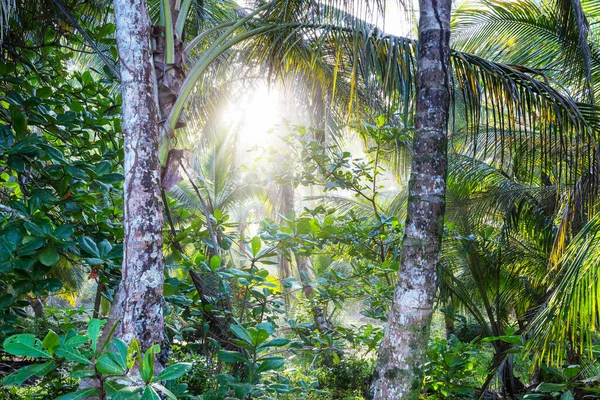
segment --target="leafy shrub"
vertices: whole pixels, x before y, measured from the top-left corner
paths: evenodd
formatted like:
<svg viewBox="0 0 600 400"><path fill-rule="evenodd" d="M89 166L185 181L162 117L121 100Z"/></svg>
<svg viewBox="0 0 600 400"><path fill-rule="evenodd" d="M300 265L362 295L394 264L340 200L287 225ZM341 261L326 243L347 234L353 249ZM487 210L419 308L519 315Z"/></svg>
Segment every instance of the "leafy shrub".
<svg viewBox="0 0 600 400"><path fill-rule="evenodd" d="M191 365L191 368L185 376L179 379L180 382L187 384L188 391L193 394L199 395L209 391L215 389L216 383L214 379L214 372L206 363L203 356L199 354L187 353L180 347L175 345L171 347L172 356L178 363L181 362L186 363Z"/></svg>
<svg viewBox="0 0 600 400"><path fill-rule="evenodd" d="M25 366L2 379L2 385L15 385L20 386L29 379L41 379L42 385L55 383L60 386L64 379L92 378L100 382L99 388L86 388L59 396L56 400L82 399L92 396L99 396L103 399L117 398L121 400L143 399L158 399L157 391L163 393L172 399L186 390L187 385L169 385L175 392L171 391L160 383L178 379L191 368L190 364L179 363L169 366L155 376L155 356L161 349L155 344L142 355L138 341L134 340L128 345L118 338L111 339L112 331L107 341L100 349L96 351L104 320L93 319L88 322L88 330L82 335L73 329L61 336L50 330L42 341L31 334L12 335L3 342L4 351L14 356L32 358L43 362ZM131 377L132 369L136 363L139 367L137 373Z"/></svg>
<svg viewBox="0 0 600 400"><path fill-rule="evenodd" d="M573 400L576 398L596 399L600 398L600 388L597 387L600 380L600 376L596 376L588 378L583 377L580 365L570 365L560 369L555 368L543 365L541 376L543 380L533 391L534 393L527 394L522 398L525 400L560 398L562 400Z"/></svg>
<svg viewBox="0 0 600 400"><path fill-rule="evenodd" d="M374 360L368 359L363 359L346 356L339 363L328 366L323 366L317 369L314 375L318 380L320 389L328 391L331 395L331 399L359 399L368 398L368 392L373 378Z"/></svg>
<svg viewBox="0 0 600 400"><path fill-rule="evenodd" d="M424 395L429 396L450 399L470 399L475 397L475 388L479 386L476 377L480 372L476 368L475 358L479 352L479 347L473 342L463 343L456 336L452 335L450 339L437 338L430 341L427 350L427 361L424 365Z"/></svg>

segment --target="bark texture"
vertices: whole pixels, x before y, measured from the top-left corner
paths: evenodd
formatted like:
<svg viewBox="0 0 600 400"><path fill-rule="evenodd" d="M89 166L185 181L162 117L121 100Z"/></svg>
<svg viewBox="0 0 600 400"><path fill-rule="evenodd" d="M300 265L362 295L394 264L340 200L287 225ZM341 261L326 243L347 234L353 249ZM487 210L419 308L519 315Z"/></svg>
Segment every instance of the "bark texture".
<svg viewBox="0 0 600 400"><path fill-rule="evenodd" d="M451 0L420 0L420 11L416 108L412 166L409 184L408 208L399 277L388 319L387 329L380 348L373 386L374 399L417 399L421 390L422 380L421 366L424 358L437 287L437 267L443 230L447 164L447 133L450 99L449 50Z"/></svg>
<svg viewBox="0 0 600 400"><path fill-rule="evenodd" d="M152 27L145 0L114 0L114 9L116 24L116 37L120 60L122 103L122 129L124 137L125 164L124 169L124 254L121 283L110 314L109 323L121 319L115 334L127 343L137 337L143 350L154 344L162 343L164 326L162 293L164 278L164 267L162 249L163 208L160 186L160 165L158 156L159 138L158 115L151 39Z"/></svg>

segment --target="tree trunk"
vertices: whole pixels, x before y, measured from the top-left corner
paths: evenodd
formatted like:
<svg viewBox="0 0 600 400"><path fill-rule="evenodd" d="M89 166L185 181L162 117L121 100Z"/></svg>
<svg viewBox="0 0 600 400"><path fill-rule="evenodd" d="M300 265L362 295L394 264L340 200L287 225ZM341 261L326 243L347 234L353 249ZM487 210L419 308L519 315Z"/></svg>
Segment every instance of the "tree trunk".
<svg viewBox="0 0 600 400"><path fill-rule="evenodd" d="M447 162L447 132L450 97L449 52L451 0L420 0L420 16L415 129L407 215L399 276L386 331L380 349L373 386L374 399L417 399L421 390L422 382L421 366L424 359L437 286L437 266L443 232Z"/></svg>
<svg viewBox="0 0 600 400"><path fill-rule="evenodd" d="M279 196L278 203L279 201L278 213L284 217L290 217L290 216L294 210L294 188L290 182L279 184ZM282 292L284 299L286 308L289 312L290 300L290 288L286 286L286 281L291 275L290 260L288 260L287 255L282 252L281 251L278 257L279 277ZM283 221L280 217L279 222Z"/></svg>
<svg viewBox="0 0 600 400"><path fill-rule="evenodd" d="M122 103L122 125L125 161L124 172L124 252L122 278L110 315L109 323L121 319L115 335L128 343L137 337L143 352L152 345L162 342L164 333L163 298L164 267L162 249L163 209L160 187L160 165L158 156L159 134L154 67L152 61L151 33L152 27L145 0L114 0L114 9L116 24L116 38L120 60Z"/></svg>
<svg viewBox="0 0 600 400"><path fill-rule="evenodd" d="M303 257L296 254L296 258L297 266L305 297L309 300L313 295L314 290L310 283L309 267L308 266L309 259L307 257ZM316 328L322 332L330 331L330 326L324 307L316 304L312 309L313 316L315 321Z"/></svg>

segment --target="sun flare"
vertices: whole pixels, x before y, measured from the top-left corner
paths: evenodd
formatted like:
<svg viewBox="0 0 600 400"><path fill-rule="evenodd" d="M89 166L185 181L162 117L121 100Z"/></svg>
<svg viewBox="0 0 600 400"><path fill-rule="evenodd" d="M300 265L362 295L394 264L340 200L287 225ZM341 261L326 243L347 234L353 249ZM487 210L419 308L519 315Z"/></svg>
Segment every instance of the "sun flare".
<svg viewBox="0 0 600 400"><path fill-rule="evenodd" d="M254 90L247 93L241 96L225 108L221 115L222 122L227 125L232 129L238 130L240 144L246 149L267 144L272 141L273 136L270 132L283 121L282 96L278 87L264 84L259 86Z"/></svg>

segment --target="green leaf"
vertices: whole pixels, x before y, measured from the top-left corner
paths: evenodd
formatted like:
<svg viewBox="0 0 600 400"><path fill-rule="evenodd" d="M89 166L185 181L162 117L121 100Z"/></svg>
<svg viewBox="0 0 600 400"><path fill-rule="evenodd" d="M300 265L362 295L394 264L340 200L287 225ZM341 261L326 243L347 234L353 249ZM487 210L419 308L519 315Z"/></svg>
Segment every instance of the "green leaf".
<svg viewBox="0 0 600 400"><path fill-rule="evenodd" d="M285 364L285 361L283 357L271 357L263 359L256 371L257 374L263 372L276 369L279 368Z"/></svg>
<svg viewBox="0 0 600 400"><path fill-rule="evenodd" d="M8 157L8 166L15 171L21 173L25 171L26 166L25 162L22 157L13 154Z"/></svg>
<svg viewBox="0 0 600 400"><path fill-rule="evenodd" d="M60 339L59 337L54 331L50 330L45 337L42 342L42 347L47 350L51 354L53 354L55 349L60 345Z"/></svg>
<svg viewBox="0 0 600 400"><path fill-rule="evenodd" d="M279 347L284 346L290 343L291 341L290 339L284 338L278 338L266 342L260 345L261 348L275 347Z"/></svg>
<svg viewBox="0 0 600 400"><path fill-rule="evenodd" d="M233 363L237 362L248 363L249 361L247 357L246 357L242 354L236 351L233 351L221 350L217 353L217 357L222 361L228 363Z"/></svg>
<svg viewBox="0 0 600 400"><path fill-rule="evenodd" d="M569 365L568 367L564 368L563 369L563 373L568 379L572 379L578 375L581 371L581 367L578 365Z"/></svg>
<svg viewBox="0 0 600 400"><path fill-rule="evenodd" d="M70 375L71 377L79 379L83 378L92 377L96 375L96 371L92 369L79 369L71 372Z"/></svg>
<svg viewBox="0 0 600 400"><path fill-rule="evenodd" d="M51 97L53 92L52 93L52 89L49 87L44 87L36 89L36 95L41 98L46 99Z"/></svg>
<svg viewBox="0 0 600 400"><path fill-rule="evenodd" d="M39 253L38 258L41 263L47 266L53 266L59 261L60 257L59 253L55 250L53 246L47 246Z"/></svg>
<svg viewBox="0 0 600 400"><path fill-rule="evenodd" d="M38 237L44 237L45 235L44 231L43 230L39 225L35 223L30 221L25 221L24 226L31 235Z"/></svg>
<svg viewBox="0 0 600 400"><path fill-rule="evenodd" d="M221 258L218 256L212 256L210 260L210 267L212 271L215 271L220 267L221 263Z"/></svg>
<svg viewBox="0 0 600 400"><path fill-rule="evenodd" d="M258 237L256 236L252 238L251 243L251 247L253 256L256 257L260 251L262 244L261 239Z"/></svg>
<svg viewBox="0 0 600 400"><path fill-rule="evenodd" d="M98 389L94 388L88 388L71 393L60 396L55 399L56 400L78 400L85 399L87 398L98 394Z"/></svg>
<svg viewBox="0 0 600 400"><path fill-rule="evenodd" d="M73 229L73 225L63 225L59 226L54 230L53 235L56 238L61 239L65 239L69 237L73 234L74 230Z"/></svg>
<svg viewBox="0 0 600 400"><path fill-rule="evenodd" d="M569 389L568 391L564 392L560 398L560 400L575 400L575 398L573 394Z"/></svg>
<svg viewBox="0 0 600 400"><path fill-rule="evenodd" d="M236 324L232 324L229 329L239 338L251 345L254 345L254 341L252 336L248 330L240 325Z"/></svg>
<svg viewBox="0 0 600 400"><path fill-rule="evenodd" d="M160 398L159 396L153 388L147 385L142 396L140 399L141 400L160 400Z"/></svg>
<svg viewBox="0 0 600 400"><path fill-rule="evenodd" d="M91 364L90 360L85 357L82 353L72 346L64 344L57 348L55 352L56 356L67 359L67 360L83 364Z"/></svg>
<svg viewBox="0 0 600 400"><path fill-rule="evenodd" d="M40 147L45 151L47 155L51 160L56 161L60 163L67 163L67 162L62 152L52 146L44 144L41 144Z"/></svg>
<svg viewBox="0 0 600 400"><path fill-rule="evenodd" d="M176 379L182 376L189 371L192 367L192 363L178 363L164 369L158 376L153 379L153 381L163 381Z"/></svg>
<svg viewBox="0 0 600 400"><path fill-rule="evenodd" d="M109 354L114 361L123 369L127 369L127 357L128 347L126 343L120 339L114 338L112 344L112 350Z"/></svg>
<svg viewBox="0 0 600 400"><path fill-rule="evenodd" d="M568 384L564 383L546 383L544 382L537 386L535 390L537 392L550 393L564 390L568 388Z"/></svg>
<svg viewBox="0 0 600 400"><path fill-rule="evenodd" d="M98 258L100 257L98 248L95 242L90 238L86 236L81 236L83 237L78 238L78 242L82 250L95 257Z"/></svg>
<svg viewBox="0 0 600 400"><path fill-rule="evenodd" d="M91 341L91 347L94 352L96 351L97 341L100 335L102 328L106 321L107 320L91 319L88 323L88 336Z"/></svg>
<svg viewBox="0 0 600 400"><path fill-rule="evenodd" d="M7 309L13 304L14 300L14 296L10 294L3 294L5 295L0 296L0 311L2 311Z"/></svg>
<svg viewBox="0 0 600 400"><path fill-rule="evenodd" d="M38 288L37 292L42 293L45 291L52 292L59 290L63 286L63 282L59 279L53 278L48 278L37 282Z"/></svg>
<svg viewBox="0 0 600 400"><path fill-rule="evenodd" d="M3 344L4 349L7 353L18 356L49 358L52 355L42 350L42 345L41 341L31 334L20 334L18 335L14 335L6 339Z"/></svg>
<svg viewBox="0 0 600 400"><path fill-rule="evenodd" d="M171 391L167 389L159 383L155 382L156 383L152 383L152 387L160 391L169 399L173 400L177 400L177 398Z"/></svg>
<svg viewBox="0 0 600 400"><path fill-rule="evenodd" d="M157 345L152 346L145 352L143 362L141 368L140 373L144 382L150 382L154 374L155 358L155 353L158 353L160 350Z"/></svg>
<svg viewBox="0 0 600 400"><path fill-rule="evenodd" d="M17 107L10 107L11 122L15 132L20 133L25 133L27 126L27 117L25 113L21 109Z"/></svg>
<svg viewBox="0 0 600 400"><path fill-rule="evenodd" d="M33 376L44 376L51 370L57 366L57 364L51 361L41 364L35 364L26 366L21 368L15 372L5 377L2 381L3 385L15 385L21 386L23 382Z"/></svg>
<svg viewBox="0 0 600 400"><path fill-rule="evenodd" d="M30 255L35 253L37 249L41 248L46 242L44 238L40 238L36 237L37 238L32 238L25 243L24 244L18 251L20 256Z"/></svg>
<svg viewBox="0 0 600 400"><path fill-rule="evenodd" d="M121 375L125 374L126 370L108 354L102 354L96 361L96 368L98 372L104 375Z"/></svg>
<svg viewBox="0 0 600 400"><path fill-rule="evenodd" d="M136 357L139 361L139 364L142 365L141 352L138 340L134 338L130 343L127 350L127 369L131 369L135 364L136 361Z"/></svg>

